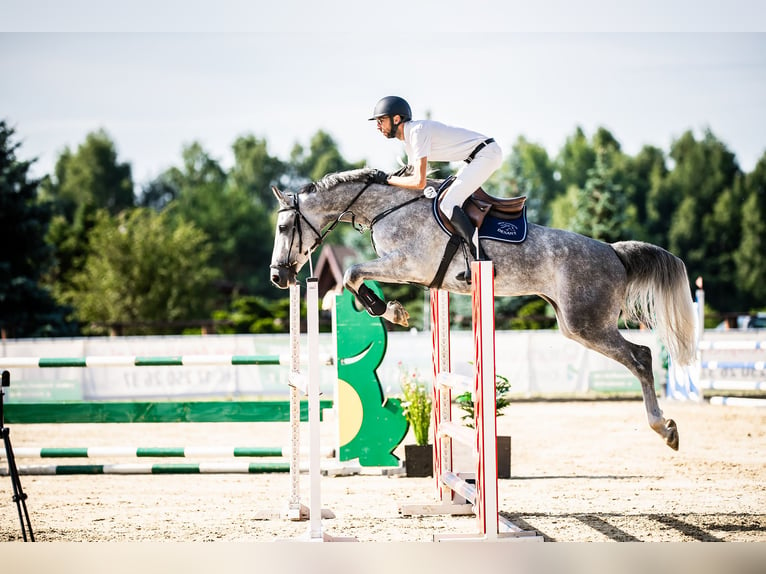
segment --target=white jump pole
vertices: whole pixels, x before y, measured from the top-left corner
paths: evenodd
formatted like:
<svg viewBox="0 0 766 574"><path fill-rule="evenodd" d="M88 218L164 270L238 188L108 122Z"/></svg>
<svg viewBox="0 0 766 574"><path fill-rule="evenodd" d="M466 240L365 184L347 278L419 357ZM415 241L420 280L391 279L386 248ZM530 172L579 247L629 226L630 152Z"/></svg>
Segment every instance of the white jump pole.
<svg viewBox="0 0 766 574"><path fill-rule="evenodd" d="M312 277L307 280L307 324L308 336L309 412L309 431L310 437L309 444L310 512L309 539L323 541L322 527L321 494L320 442L319 359L318 279Z"/></svg>
<svg viewBox="0 0 766 574"><path fill-rule="evenodd" d="M296 521L305 520L308 516L308 508L301 503L300 498L300 392L296 385L290 384L290 424L291 430L290 473L291 491L286 516L290 520ZM300 285L296 283L291 285L289 289L290 301L290 369L289 378L294 380L300 378Z"/></svg>
<svg viewBox="0 0 766 574"><path fill-rule="evenodd" d="M433 374L435 381L441 372L450 372L450 339L448 310L449 306L449 292L433 289L431 290L432 350ZM452 457L451 442L447 439L441 439L437 432L442 410L449 410L451 401L451 390L443 389L437 385L433 385L432 414L433 441L434 449L433 459L434 463L434 475L437 480L437 491L442 501L451 500L451 490L443 489L438 477L442 468L452 468Z"/></svg>
<svg viewBox="0 0 766 574"><path fill-rule="evenodd" d="M306 281L307 332L308 338L308 407L309 429L309 466L310 498L309 523L307 538L309 542L358 541L352 537L340 537L332 536L323 530L322 517L326 516L332 518L335 514L321 507L321 481L320 376L319 331L319 312L318 279L313 276Z"/></svg>

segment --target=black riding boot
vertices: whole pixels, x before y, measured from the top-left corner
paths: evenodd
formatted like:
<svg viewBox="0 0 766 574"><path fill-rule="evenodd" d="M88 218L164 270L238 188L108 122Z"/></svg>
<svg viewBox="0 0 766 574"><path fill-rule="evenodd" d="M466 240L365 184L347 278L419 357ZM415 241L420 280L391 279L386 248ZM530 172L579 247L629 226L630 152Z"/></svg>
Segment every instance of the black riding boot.
<svg viewBox="0 0 766 574"><path fill-rule="evenodd" d="M478 231L462 208L458 207L454 207L450 221L453 225L459 234L468 244L472 254L476 259L482 261L488 259L481 246L478 236Z"/></svg>
<svg viewBox="0 0 766 574"><path fill-rule="evenodd" d="M462 208L458 207L454 207L450 221L453 225L460 236L466 241L473 256L479 261L483 261L488 259L484 251L481 246L478 236L478 231ZM470 267L465 271L458 274L455 279L471 283Z"/></svg>

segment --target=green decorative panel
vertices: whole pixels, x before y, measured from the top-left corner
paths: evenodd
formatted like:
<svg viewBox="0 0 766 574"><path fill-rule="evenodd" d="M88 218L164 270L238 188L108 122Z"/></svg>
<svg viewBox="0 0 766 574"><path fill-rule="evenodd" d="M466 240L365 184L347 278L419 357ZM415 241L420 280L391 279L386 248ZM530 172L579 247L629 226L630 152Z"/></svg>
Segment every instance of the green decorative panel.
<svg viewBox="0 0 766 574"><path fill-rule="evenodd" d="M364 308L356 308L354 295L346 290L336 300L336 320L338 363L338 393L335 399L339 415L339 457L342 462L358 459L360 466L399 466L399 459L392 453L405 437L408 427L399 398L385 398L376 371L385 356L387 344L387 335L382 318L370 316ZM370 283L369 287L382 298L382 292L378 284Z"/></svg>

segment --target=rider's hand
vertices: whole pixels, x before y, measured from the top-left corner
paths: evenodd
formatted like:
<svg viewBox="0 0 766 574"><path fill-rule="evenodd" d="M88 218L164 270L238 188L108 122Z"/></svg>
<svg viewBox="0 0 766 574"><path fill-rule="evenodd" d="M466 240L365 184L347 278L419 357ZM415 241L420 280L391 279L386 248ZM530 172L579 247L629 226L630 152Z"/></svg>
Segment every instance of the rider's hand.
<svg viewBox="0 0 766 574"><path fill-rule="evenodd" d="M387 184L389 175L385 172L381 170L376 170L371 172L369 176L369 181L372 183L383 184Z"/></svg>

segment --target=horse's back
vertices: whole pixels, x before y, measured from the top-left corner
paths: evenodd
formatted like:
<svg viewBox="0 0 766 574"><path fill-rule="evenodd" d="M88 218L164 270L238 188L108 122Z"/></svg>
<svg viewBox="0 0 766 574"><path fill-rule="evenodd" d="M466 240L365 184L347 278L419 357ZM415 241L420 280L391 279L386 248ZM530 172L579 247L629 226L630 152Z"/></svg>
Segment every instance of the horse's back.
<svg viewBox="0 0 766 574"><path fill-rule="evenodd" d="M493 260L529 271L539 267L553 268L559 272L569 270L573 265L589 269L595 265L605 269L611 269L624 272L624 268L611 245L571 231L529 223L526 241L516 244L497 243L493 245L484 244L485 248L492 256Z"/></svg>
<svg viewBox="0 0 766 574"><path fill-rule="evenodd" d="M571 300L573 292L588 293L603 300L612 300L615 295L622 298L626 285L625 268L610 245L567 230L546 227L530 223L526 240L518 244L484 243L485 250L494 262L497 271L496 294L500 296L508 296L538 294L554 301Z"/></svg>

